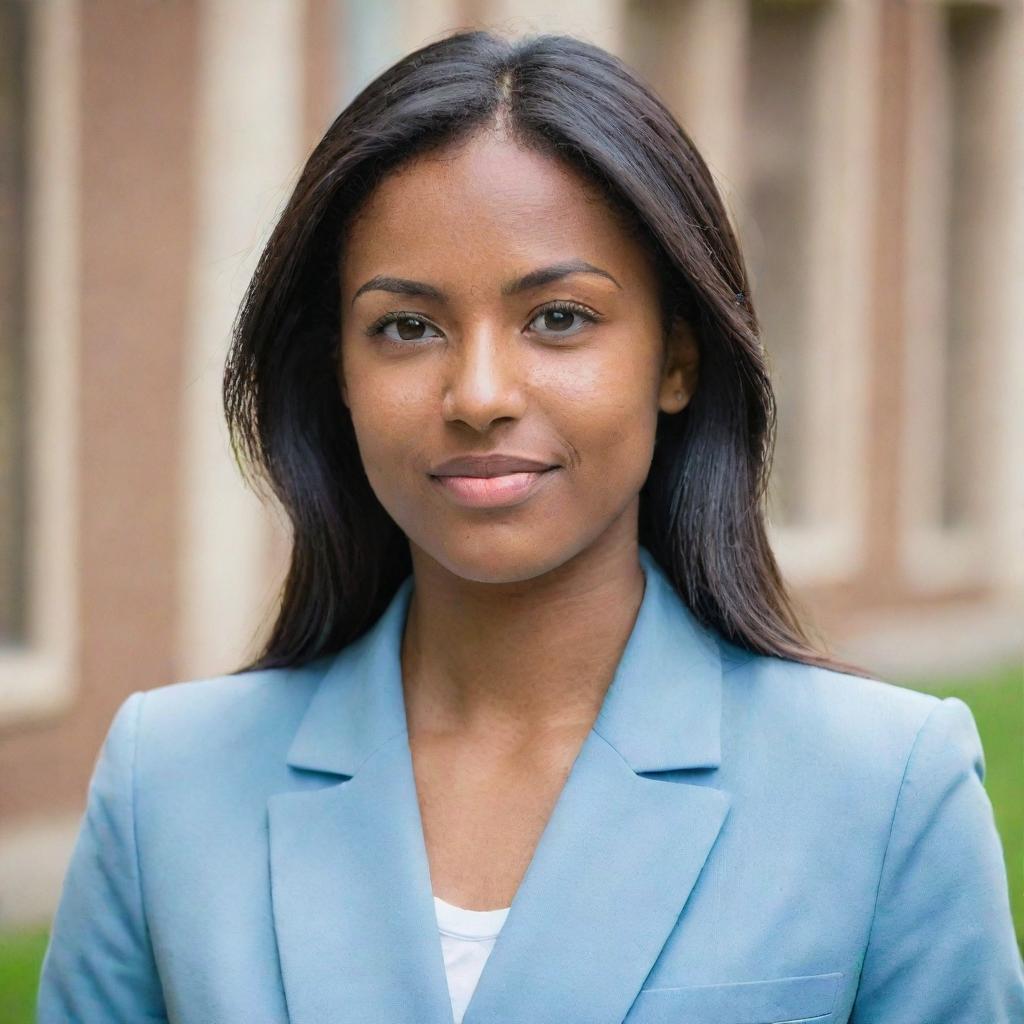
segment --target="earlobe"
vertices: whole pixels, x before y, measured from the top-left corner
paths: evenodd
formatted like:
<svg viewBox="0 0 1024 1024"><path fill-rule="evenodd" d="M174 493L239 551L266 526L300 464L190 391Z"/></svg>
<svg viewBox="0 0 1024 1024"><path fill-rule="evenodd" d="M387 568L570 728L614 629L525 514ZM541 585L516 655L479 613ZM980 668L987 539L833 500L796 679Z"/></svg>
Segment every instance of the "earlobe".
<svg viewBox="0 0 1024 1024"><path fill-rule="evenodd" d="M336 380L339 389L339 393L343 403L347 408L349 405L347 387L344 379L342 363L341 364L340 353L336 350L333 354L333 358L336 363Z"/></svg>
<svg viewBox="0 0 1024 1024"><path fill-rule="evenodd" d="M684 319L675 318L666 345L666 358L662 380L660 403L661 410L671 414L680 412L690 401L696 389L700 359L698 344L693 330Z"/></svg>

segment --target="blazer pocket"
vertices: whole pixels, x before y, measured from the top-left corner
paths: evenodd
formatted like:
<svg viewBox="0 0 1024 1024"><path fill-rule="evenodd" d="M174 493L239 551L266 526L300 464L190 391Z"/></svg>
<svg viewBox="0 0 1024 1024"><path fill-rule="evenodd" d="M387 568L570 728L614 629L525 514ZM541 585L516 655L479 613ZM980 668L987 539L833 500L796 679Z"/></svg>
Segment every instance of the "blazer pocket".
<svg viewBox="0 0 1024 1024"><path fill-rule="evenodd" d="M655 987L641 989L623 1024L794 1024L811 1021L827 1024L844 974L836 972L820 975L791 977L768 980L683 987Z"/></svg>

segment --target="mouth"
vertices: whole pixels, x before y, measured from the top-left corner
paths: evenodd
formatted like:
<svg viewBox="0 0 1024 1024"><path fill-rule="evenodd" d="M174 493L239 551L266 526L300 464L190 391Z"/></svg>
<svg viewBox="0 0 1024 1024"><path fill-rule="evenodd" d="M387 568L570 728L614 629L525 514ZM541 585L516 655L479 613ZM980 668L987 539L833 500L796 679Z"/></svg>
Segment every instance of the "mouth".
<svg viewBox="0 0 1024 1024"><path fill-rule="evenodd" d="M453 475L439 476L431 475L430 480L459 506L475 508L493 508L514 506L522 503L553 477L560 467L554 466L541 470L512 472L495 476L469 476Z"/></svg>

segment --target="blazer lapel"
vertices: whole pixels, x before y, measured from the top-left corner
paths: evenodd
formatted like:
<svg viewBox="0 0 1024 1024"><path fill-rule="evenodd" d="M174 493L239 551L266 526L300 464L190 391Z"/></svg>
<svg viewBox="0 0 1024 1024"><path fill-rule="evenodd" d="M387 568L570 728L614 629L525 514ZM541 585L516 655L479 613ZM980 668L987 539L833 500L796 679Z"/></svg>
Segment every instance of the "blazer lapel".
<svg viewBox="0 0 1024 1024"><path fill-rule="evenodd" d="M502 1024L519 1021L585 1024L622 1021L679 917L727 816L729 795L707 785L657 778L657 773L681 769L712 769L720 763L721 667L717 642L692 617L651 555L639 549L646 577L645 593L634 627L596 722L581 749L520 886L464 1018L464 1024Z"/></svg>
<svg viewBox="0 0 1024 1024"><path fill-rule="evenodd" d="M622 1021L680 915L728 813L729 796L709 784L657 777L663 771L716 768L720 760L721 668L716 638L697 623L650 554L640 548L646 586L638 616L599 715L580 750L467 1009L463 1024ZM331 661L289 749L288 764L302 771L347 777L330 785L321 776L302 776L307 788L270 797L269 818L273 911L289 1013L293 1024L376 1022L403 1024L452 1020L408 740L401 681L400 646L413 580L409 577L373 629Z"/></svg>
<svg viewBox="0 0 1024 1024"><path fill-rule="evenodd" d="M400 670L400 640L412 585L408 578L374 628L334 659L313 697L288 753L288 762L294 769L349 777L348 781L272 796L268 801L272 906L289 1017L293 1024L417 1024L452 1020L405 721Z"/></svg>

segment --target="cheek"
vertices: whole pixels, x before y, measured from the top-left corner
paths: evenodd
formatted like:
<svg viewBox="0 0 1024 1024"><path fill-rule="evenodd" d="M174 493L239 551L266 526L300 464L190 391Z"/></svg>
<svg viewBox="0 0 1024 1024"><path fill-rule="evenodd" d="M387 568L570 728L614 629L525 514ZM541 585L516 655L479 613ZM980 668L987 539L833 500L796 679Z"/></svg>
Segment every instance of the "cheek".
<svg viewBox="0 0 1024 1024"><path fill-rule="evenodd" d="M392 389L354 392L350 389L350 410L357 439L365 462L375 464L383 460L391 461L395 455L409 447L411 441L421 434L415 412L417 405L414 395Z"/></svg>
<svg viewBox="0 0 1024 1024"><path fill-rule="evenodd" d="M422 420L424 405L423 382L405 378L397 373L377 371L370 363L361 365L351 359L345 365L348 405L361 457L368 476L376 488L378 481L408 462L408 451L424 433Z"/></svg>
<svg viewBox="0 0 1024 1024"><path fill-rule="evenodd" d="M652 359L645 357L641 346L616 348L616 359L584 360L537 384L547 395L556 397L562 429L577 451L578 473L589 482L605 482L608 487L641 485L646 478L652 453L657 422L657 381Z"/></svg>
<svg viewBox="0 0 1024 1024"><path fill-rule="evenodd" d="M368 482L378 500L392 518L407 532L408 523L415 521L421 511L422 497L421 488L415 485L410 467L420 463L415 440L424 434L421 422L413 420L410 411L415 407L413 403L396 401L394 392L374 393L359 391L354 397L351 409L353 425L360 457Z"/></svg>

